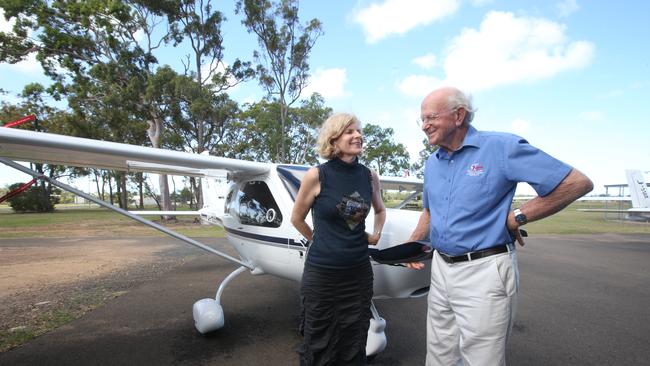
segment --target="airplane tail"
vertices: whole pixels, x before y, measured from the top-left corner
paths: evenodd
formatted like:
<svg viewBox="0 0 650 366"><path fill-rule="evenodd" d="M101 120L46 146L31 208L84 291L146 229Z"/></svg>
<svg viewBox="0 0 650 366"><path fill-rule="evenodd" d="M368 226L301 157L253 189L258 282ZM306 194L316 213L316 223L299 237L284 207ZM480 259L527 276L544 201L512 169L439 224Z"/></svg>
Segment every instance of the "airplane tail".
<svg viewBox="0 0 650 366"><path fill-rule="evenodd" d="M630 192L632 203L632 208L650 208L650 198L648 190L643 174L640 170L626 170L626 175Z"/></svg>

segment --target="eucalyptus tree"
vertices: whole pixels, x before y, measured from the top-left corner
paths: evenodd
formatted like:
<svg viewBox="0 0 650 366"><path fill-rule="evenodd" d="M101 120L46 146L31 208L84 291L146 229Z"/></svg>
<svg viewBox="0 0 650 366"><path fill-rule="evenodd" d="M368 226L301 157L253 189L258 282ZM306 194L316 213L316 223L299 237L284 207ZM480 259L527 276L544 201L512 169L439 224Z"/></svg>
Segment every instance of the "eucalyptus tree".
<svg viewBox="0 0 650 366"><path fill-rule="evenodd" d="M436 145L431 145L425 137L422 141L423 148L419 151L418 160L411 166L411 170L415 172L416 176L419 178L424 178L424 169L426 162L431 155L440 148Z"/></svg>
<svg viewBox="0 0 650 366"><path fill-rule="evenodd" d="M31 53L35 53L45 72L54 82L47 90L57 98L66 98L78 121L73 127L75 134L87 137L144 145L148 137L152 146L159 147L162 130L162 121L159 108L146 98L146 86L158 63L153 53L170 39L169 31L158 31L164 19L155 11L137 1L86 1L64 0L56 1L37 0L26 2L6 1L2 4L6 17L16 19L12 32L0 33L0 39L8 45L0 54L0 61L17 62L24 59ZM161 194L168 200L166 177L162 176L160 180ZM120 175L120 186L124 192L126 186L126 176ZM121 201L125 203L125 194Z"/></svg>
<svg viewBox="0 0 650 366"><path fill-rule="evenodd" d="M315 147L319 127L332 113L332 109L325 106L323 97L319 93L315 93L308 99L302 100L299 108L291 108L289 111L290 124L288 130L287 140L290 141L287 147L288 162L295 164L303 164L314 165L318 163L318 156Z"/></svg>
<svg viewBox="0 0 650 366"><path fill-rule="evenodd" d="M302 100L299 107L292 107L288 109L286 130L283 134L277 122L277 116L281 107L278 101L263 100L249 105L240 115L235 128L231 129L224 140L225 145L221 145L220 153L230 157L244 159L271 162L276 157L282 155L286 157L285 163L300 164L316 164L318 161L315 149L315 143L317 135L317 129L321 124L332 112L331 108L325 107L323 98L317 94L313 94L310 99ZM284 145L285 151L280 151L283 147L281 140L290 140L289 144Z"/></svg>
<svg viewBox="0 0 650 366"><path fill-rule="evenodd" d="M172 138L177 142L184 140L188 142L182 147L197 153L210 150L214 140L213 133L225 130L228 119L223 119L223 113L214 113L214 109L222 110L221 102L228 99L224 92L238 84L255 76L254 70L250 66L250 62L243 62L236 58L229 62L225 61L225 50L221 28L227 19L222 12L216 9L216 1L206 0L176 0L162 1L144 0L148 7L166 15L170 26L170 36L176 46L181 46L190 51L181 58L183 69L181 76L174 81L176 88L174 95L180 97L180 112L173 121L182 125L173 128L178 135ZM200 205L202 200L200 196L200 182L190 179ZM191 135L194 139L186 140Z"/></svg>
<svg viewBox="0 0 650 366"><path fill-rule="evenodd" d="M30 115L34 115L37 119L32 123L27 123L12 127L18 129L37 130L45 132L55 133L59 132L64 120L70 117L68 113L50 105L47 99L48 97L44 90L43 86L37 83L30 83L24 87L23 91L19 96L20 102L14 104L3 101L0 105L0 121L9 122ZM77 176L86 174L83 169L66 169L62 166L49 164L41 164L35 163L33 169L51 178L59 178L67 176ZM38 190L33 190L33 192L39 192L45 195L43 202L52 202L51 197L54 187L50 184L40 180Z"/></svg>
<svg viewBox="0 0 650 366"><path fill-rule="evenodd" d="M320 21L314 18L304 25L300 24L298 13L299 9L299 0L283 0L277 3L267 0L238 0L236 6L236 13L243 13L244 18L242 22L246 27L249 33L255 33L261 50L255 51L253 55L260 84L263 86L271 99L275 99L279 102L280 132L282 137L279 141L281 145L273 159L280 162L286 162L288 157L285 153L288 114L290 106L299 99L304 88L308 85L309 73L309 55L317 40L322 33L322 26Z"/></svg>
<svg viewBox="0 0 650 366"><path fill-rule="evenodd" d="M364 151L362 155L362 161L367 165L373 168L381 175L398 175L409 168L409 154L403 144L394 142L394 130L391 128L383 128L377 125L368 124L363 127L364 145Z"/></svg>

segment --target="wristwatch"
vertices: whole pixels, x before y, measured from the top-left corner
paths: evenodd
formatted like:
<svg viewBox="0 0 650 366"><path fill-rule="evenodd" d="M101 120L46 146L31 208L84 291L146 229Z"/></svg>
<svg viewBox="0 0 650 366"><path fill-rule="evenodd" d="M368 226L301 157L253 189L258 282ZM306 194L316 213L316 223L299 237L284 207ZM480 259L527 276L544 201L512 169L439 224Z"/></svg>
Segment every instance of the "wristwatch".
<svg viewBox="0 0 650 366"><path fill-rule="evenodd" d="M525 225L528 221L528 220L525 214L522 213L520 209L516 208L513 212L515 216L515 220L521 227L521 225Z"/></svg>

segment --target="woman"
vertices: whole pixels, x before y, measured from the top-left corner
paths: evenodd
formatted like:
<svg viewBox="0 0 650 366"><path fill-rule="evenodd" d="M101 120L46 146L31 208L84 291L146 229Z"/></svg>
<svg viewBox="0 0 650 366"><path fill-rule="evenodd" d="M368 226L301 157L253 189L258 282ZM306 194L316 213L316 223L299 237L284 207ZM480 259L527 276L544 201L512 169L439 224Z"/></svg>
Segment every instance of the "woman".
<svg viewBox="0 0 650 366"><path fill-rule="evenodd" d="M370 316L373 275L368 254L368 245L376 245L380 238L385 219L385 209L380 193L378 175L357 161L362 151L363 143L361 124L354 115L339 113L328 118L321 128L317 144L318 153L329 162L310 169L302 180L292 215L292 223L303 236L312 242L308 249L301 285L301 295L303 310L301 327L304 338L299 351L302 365L366 365L365 348ZM371 235L366 233L365 220L371 204L374 210L374 229ZM307 213L312 209L313 231L305 220Z"/></svg>

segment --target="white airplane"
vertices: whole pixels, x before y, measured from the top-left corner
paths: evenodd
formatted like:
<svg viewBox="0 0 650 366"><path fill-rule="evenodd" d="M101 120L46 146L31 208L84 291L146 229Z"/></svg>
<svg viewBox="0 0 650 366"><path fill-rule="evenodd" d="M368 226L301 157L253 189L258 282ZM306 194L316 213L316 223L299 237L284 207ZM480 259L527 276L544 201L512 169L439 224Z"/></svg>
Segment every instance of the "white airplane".
<svg viewBox="0 0 650 366"><path fill-rule="evenodd" d="M203 334L224 326L224 313L219 301L228 282L247 269L254 275L269 274L296 281L301 280L308 243L291 224L289 219L301 180L308 168L304 166L253 162L66 136L0 127L0 162L38 178L47 180L57 186L168 234L178 239L237 264L240 266L222 281L214 298L201 299L193 305L193 315L196 329ZM203 220L223 226L228 240L240 258L236 258L131 213L108 204L65 184L41 175L15 162L13 160L127 171L143 171L201 177L205 179L203 186L206 205L200 211ZM419 271L379 263L398 248L393 244L406 242L419 218L419 212L387 208L387 217L381 239L377 246L380 251L371 258L374 275L374 298L404 298L424 296L428 291L430 280L430 265ZM373 356L386 348L385 323L372 303L371 308L373 316L370 321L366 353ZM414 178L380 177L382 189L394 189L414 191L409 200L422 190L422 181ZM228 174L229 187L224 201L219 199L218 187L223 187L224 171ZM416 248L421 254L429 254L428 247L423 245ZM370 213L366 222L367 227L372 227L374 214Z"/></svg>
<svg viewBox="0 0 650 366"><path fill-rule="evenodd" d="M630 193L630 198L623 197L619 197L620 200L629 201L631 200L633 207L626 210L612 209L578 209L578 211L585 212L626 213L629 220L642 221L646 221L650 220L650 198L647 184L646 183L643 174L640 170L626 170L626 176ZM600 197L592 197L596 199Z"/></svg>

